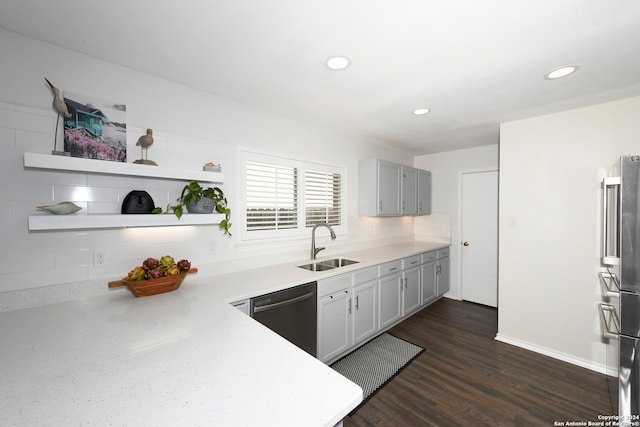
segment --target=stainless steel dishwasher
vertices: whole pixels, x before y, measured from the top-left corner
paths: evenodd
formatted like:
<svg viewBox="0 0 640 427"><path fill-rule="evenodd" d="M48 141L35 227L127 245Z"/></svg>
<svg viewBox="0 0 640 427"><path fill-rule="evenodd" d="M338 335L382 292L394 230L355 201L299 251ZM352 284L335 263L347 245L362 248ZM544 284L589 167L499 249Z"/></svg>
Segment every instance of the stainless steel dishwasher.
<svg viewBox="0 0 640 427"><path fill-rule="evenodd" d="M315 357L317 356L317 281L257 297L250 299L250 316L292 343Z"/></svg>

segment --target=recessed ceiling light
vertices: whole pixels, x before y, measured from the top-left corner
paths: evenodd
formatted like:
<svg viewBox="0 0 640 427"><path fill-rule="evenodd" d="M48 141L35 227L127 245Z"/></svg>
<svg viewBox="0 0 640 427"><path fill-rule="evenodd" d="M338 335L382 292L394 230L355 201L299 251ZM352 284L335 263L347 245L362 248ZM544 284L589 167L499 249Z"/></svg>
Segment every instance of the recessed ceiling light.
<svg viewBox="0 0 640 427"><path fill-rule="evenodd" d="M336 70L334 71L342 70L346 68L350 65L350 59L344 56L334 56L329 58L328 58L326 62L326 66L331 70Z"/></svg>
<svg viewBox="0 0 640 427"><path fill-rule="evenodd" d="M571 65L567 66L564 66L553 69L547 72L543 77L548 80L552 80L564 77L569 75L577 71L579 67L576 65Z"/></svg>
<svg viewBox="0 0 640 427"><path fill-rule="evenodd" d="M413 110L412 114L417 116L424 115L430 112L430 109L428 108L420 108Z"/></svg>

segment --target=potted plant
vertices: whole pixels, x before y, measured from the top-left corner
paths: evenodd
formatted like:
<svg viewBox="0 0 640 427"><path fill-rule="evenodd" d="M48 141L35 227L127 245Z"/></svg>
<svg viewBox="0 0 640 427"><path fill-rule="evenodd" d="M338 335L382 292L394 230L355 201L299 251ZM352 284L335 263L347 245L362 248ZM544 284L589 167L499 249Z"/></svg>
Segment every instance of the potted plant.
<svg viewBox="0 0 640 427"><path fill-rule="evenodd" d="M228 229L231 227L230 218L231 211L227 204L227 200L222 190L217 187L211 187L203 188L197 181L191 180L183 189L181 195L177 200L178 204L171 207L177 218L180 219L183 213L183 207L186 207L187 211L191 213L210 213L214 210L225 215L225 219L220 222L219 227L225 235L232 236Z"/></svg>

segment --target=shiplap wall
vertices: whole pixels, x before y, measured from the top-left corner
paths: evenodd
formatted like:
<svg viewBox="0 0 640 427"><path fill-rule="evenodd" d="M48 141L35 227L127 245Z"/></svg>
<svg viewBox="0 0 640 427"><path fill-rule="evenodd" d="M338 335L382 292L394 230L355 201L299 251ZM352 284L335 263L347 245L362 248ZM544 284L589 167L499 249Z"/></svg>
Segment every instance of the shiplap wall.
<svg viewBox="0 0 640 427"><path fill-rule="evenodd" d="M51 94L44 80L45 76L62 90L127 104L128 161L139 158L140 152L135 143L146 127L154 128L155 143L149 151L149 158L166 167L200 167L207 161L222 163L225 181L222 187L231 202L233 223L239 186L238 152L242 148L305 160L333 163L346 168L348 233L327 244L327 256L364 241L395 242L413 238L413 220L409 218L357 218L357 162L365 158L378 158L409 165L414 161L410 155L363 141L337 135L329 131L122 67L0 29L0 50L3 54L3 70L0 74L0 217L2 240L0 247L0 311L107 293L107 281L120 278L147 257L169 254L177 258L187 258L205 275L254 267L276 262L303 260L308 257L310 238L269 245L247 245L237 240L237 233L229 240L213 226L186 226L50 232L27 232L27 218L38 205L71 199L91 213L118 211L122 198L132 189L148 190L158 206L175 200L185 182L52 171L24 170L22 157L24 152L51 153L56 117L51 107ZM93 267L94 250L104 251L107 257L106 267Z"/></svg>

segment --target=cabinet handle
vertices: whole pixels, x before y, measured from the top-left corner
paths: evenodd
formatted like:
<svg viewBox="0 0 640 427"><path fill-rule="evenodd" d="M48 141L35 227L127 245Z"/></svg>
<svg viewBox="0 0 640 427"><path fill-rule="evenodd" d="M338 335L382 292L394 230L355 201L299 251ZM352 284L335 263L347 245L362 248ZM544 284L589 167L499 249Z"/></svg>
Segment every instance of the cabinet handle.
<svg viewBox="0 0 640 427"><path fill-rule="evenodd" d="M382 210L383 203L382 205L382 201L379 201L379 211L382 212L383 208Z"/></svg>
<svg viewBox="0 0 640 427"><path fill-rule="evenodd" d="M390 272L397 270L397 267L392 267L394 268L390 268L389 271Z"/></svg>
<svg viewBox="0 0 640 427"><path fill-rule="evenodd" d="M404 283L404 286L406 290L408 286L408 280L406 277L404 280L405 285Z"/></svg>
<svg viewBox="0 0 640 427"><path fill-rule="evenodd" d="M359 308L359 295L356 295L355 300L355 309L358 310Z"/></svg>
<svg viewBox="0 0 640 427"><path fill-rule="evenodd" d="M351 314L352 312L352 300L350 297L348 300L348 313Z"/></svg>

